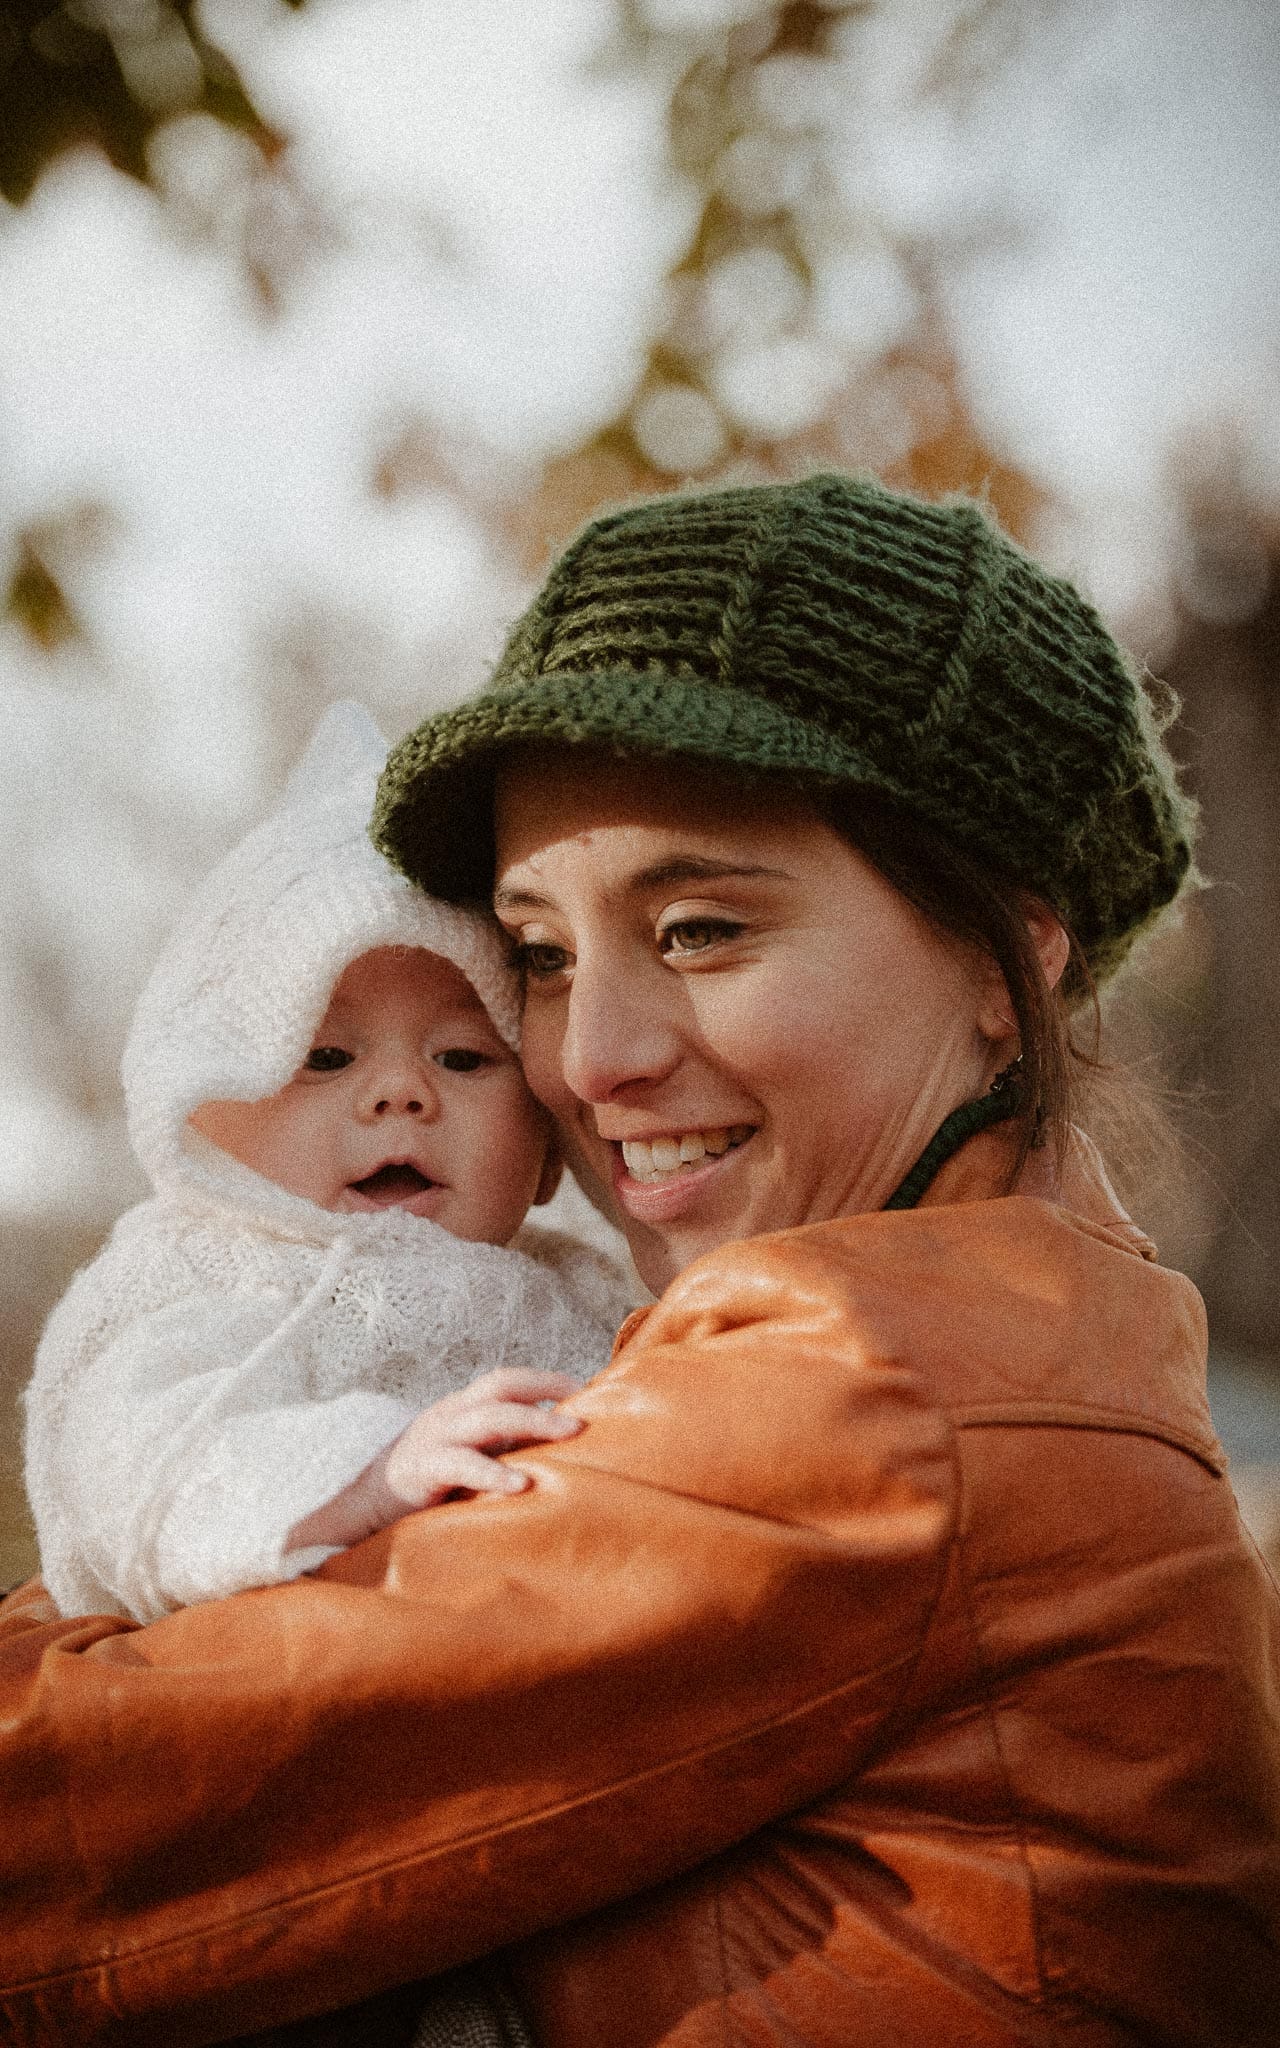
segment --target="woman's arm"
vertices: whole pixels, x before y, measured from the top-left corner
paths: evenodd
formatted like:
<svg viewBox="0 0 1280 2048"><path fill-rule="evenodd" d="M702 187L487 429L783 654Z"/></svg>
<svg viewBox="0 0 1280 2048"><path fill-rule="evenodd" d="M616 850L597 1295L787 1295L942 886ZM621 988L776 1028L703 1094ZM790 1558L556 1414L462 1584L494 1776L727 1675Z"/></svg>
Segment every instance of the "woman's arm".
<svg viewBox="0 0 1280 2048"><path fill-rule="evenodd" d="M869 1353L839 1237L815 1233L731 1249L693 1270L629 1336L613 1369L567 1405L589 1424L574 1441L517 1454L533 1488L414 1514L301 1582L178 1613L142 1631L114 1622L34 1626L28 1609L0 1639L0 1809L8 1870L0 1949L0 2015L17 2043L202 2043L331 2007L447 1966L636 1891L705 1858L854 1771L908 1683L946 1567L955 1507L949 1431L905 1368Z"/></svg>

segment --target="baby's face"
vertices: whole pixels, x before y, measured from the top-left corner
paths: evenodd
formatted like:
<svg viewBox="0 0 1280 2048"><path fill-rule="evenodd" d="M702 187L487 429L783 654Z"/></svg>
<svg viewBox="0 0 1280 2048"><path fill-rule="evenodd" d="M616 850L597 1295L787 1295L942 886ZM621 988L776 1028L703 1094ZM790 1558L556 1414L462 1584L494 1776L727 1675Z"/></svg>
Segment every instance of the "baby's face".
<svg viewBox="0 0 1280 2048"><path fill-rule="evenodd" d="M191 1123L221 1149L284 1189L331 1211L362 1213L395 1206L432 1219L460 1238L501 1244L511 1239L538 1194L548 1159L549 1125L525 1084L518 1060L499 1037L479 998L456 966L425 950L398 947L373 950L350 964L338 982L304 1066L278 1094L258 1103L222 1101L205 1104L192 1115Z"/></svg>

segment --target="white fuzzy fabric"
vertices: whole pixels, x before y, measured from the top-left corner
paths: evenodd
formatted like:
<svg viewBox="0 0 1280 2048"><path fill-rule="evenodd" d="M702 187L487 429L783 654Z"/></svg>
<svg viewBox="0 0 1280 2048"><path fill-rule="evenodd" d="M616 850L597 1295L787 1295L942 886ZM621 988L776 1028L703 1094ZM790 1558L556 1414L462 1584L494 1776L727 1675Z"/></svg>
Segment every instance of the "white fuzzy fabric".
<svg viewBox="0 0 1280 2048"><path fill-rule="evenodd" d="M494 921L425 897L375 851L366 833L387 744L361 706L341 703L327 712L275 811L231 851L197 892L144 988L125 1049L123 1071L131 1141L156 1189L189 1189L193 1172L186 1121L195 1108L211 1100L259 1101L279 1091L298 1070L342 970L362 953L390 944L424 948L453 962L469 979L508 1046L519 1044L519 987Z"/></svg>
<svg viewBox="0 0 1280 2048"><path fill-rule="evenodd" d="M174 1607L296 1577L331 1553L317 1548L283 1554L292 1525L343 1488L426 1405L497 1365L540 1366L587 1378L607 1360L612 1333L632 1302L628 1283L608 1258L558 1233L526 1229L509 1249L459 1241L433 1222L397 1210L338 1216L270 1184L190 1130L189 1112L210 1099L254 1100L277 1091L297 1069L342 969L370 947L401 942L446 955L468 975L509 1044L517 1038L516 990L500 940L482 920L423 899L376 854L364 834L385 745L357 707L340 707L326 719L276 813L217 868L159 963L140 1005L124 1062L132 1136L157 1193L120 1220L106 1248L77 1278L47 1324L27 1398L27 1481L48 1589L64 1613L119 1612L149 1621Z"/></svg>
<svg viewBox="0 0 1280 2048"><path fill-rule="evenodd" d="M283 1553L293 1524L342 1489L424 1406L496 1365L552 1367L584 1380L601 1367L628 1302L602 1255L555 1234L525 1229L515 1249L462 1242L432 1222L395 1211L339 1218L298 1199L297 1233L248 1214L158 1196L122 1217L103 1253L78 1276L46 1326L27 1400L27 1479L46 1584L63 1613L120 1612L148 1621L177 1606L291 1578L331 1553L317 1548Z"/></svg>

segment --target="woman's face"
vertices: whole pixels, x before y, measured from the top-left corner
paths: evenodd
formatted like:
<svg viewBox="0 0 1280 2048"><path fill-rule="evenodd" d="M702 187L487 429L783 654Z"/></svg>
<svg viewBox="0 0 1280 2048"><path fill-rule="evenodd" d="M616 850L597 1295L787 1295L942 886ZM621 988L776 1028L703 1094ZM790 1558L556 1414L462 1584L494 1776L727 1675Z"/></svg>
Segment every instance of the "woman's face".
<svg viewBox="0 0 1280 2048"><path fill-rule="evenodd" d="M579 750L539 749L518 754L501 774L497 807L496 912L519 948L527 987L522 1058L531 1087L556 1117L570 1163L613 1202L646 1282L657 1291L697 1255L731 1239L880 1208L954 1107L983 1093L1009 1047L1007 999L998 973L970 949L943 938L798 795L746 792L730 777L693 763L622 762Z"/></svg>

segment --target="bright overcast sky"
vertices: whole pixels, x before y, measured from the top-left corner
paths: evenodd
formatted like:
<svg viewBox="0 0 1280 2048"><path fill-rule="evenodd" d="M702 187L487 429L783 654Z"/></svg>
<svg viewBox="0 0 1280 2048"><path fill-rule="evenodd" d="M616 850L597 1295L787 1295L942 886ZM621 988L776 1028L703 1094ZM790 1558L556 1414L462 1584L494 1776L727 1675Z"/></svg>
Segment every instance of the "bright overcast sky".
<svg viewBox="0 0 1280 2048"><path fill-rule="evenodd" d="M250 300L228 248L180 234L161 200L91 157L55 165L26 205L0 214L0 567L20 528L98 506L89 544L74 543L57 564L92 639L50 659L0 631L8 744L0 768L14 942L0 954L0 996L17 1016L41 947L64 977L56 1032L37 1015L10 1041L9 1203L28 1200L36 1153L47 1203L84 1195L126 1016L176 895L273 785L264 684L297 620L310 621L309 674L365 697L393 729L435 689L464 690L516 601L480 527L443 491L380 499L368 488L379 451L415 413L461 439L480 438L509 475L612 417L632 390L664 274L690 223L690 200L662 169L666 80L591 64L605 8L590 0L348 0L204 0L206 30L232 54L256 103L285 136L309 242L271 320ZM1276 496L1280 449L1274 402L1280 285L1280 9L1225 0L1068 0L1037 27L1016 67L960 110L909 96L938 11L923 0L895 0L881 9L834 105L849 196L931 256L971 405L994 447L1043 482L1064 509L1045 541L1117 617L1139 613L1177 541L1162 465L1189 425L1246 402L1259 494ZM207 122L176 131L164 174L224 225L244 184L237 144ZM733 0L660 0L664 22L751 13Z"/></svg>
<svg viewBox="0 0 1280 2048"><path fill-rule="evenodd" d="M1036 35L1021 69L983 100L937 164L937 192L994 197L1014 229L1002 250L946 262L947 299L975 413L998 447L1075 507L1084 530L1075 545L1107 604L1123 613L1151 557L1141 541L1145 522L1161 527L1164 467L1189 432L1242 408L1253 439L1260 488L1275 500L1280 472L1280 11L1268 0L1126 0L1065 9L1057 30ZM1114 559L1127 535L1133 543L1133 562Z"/></svg>

